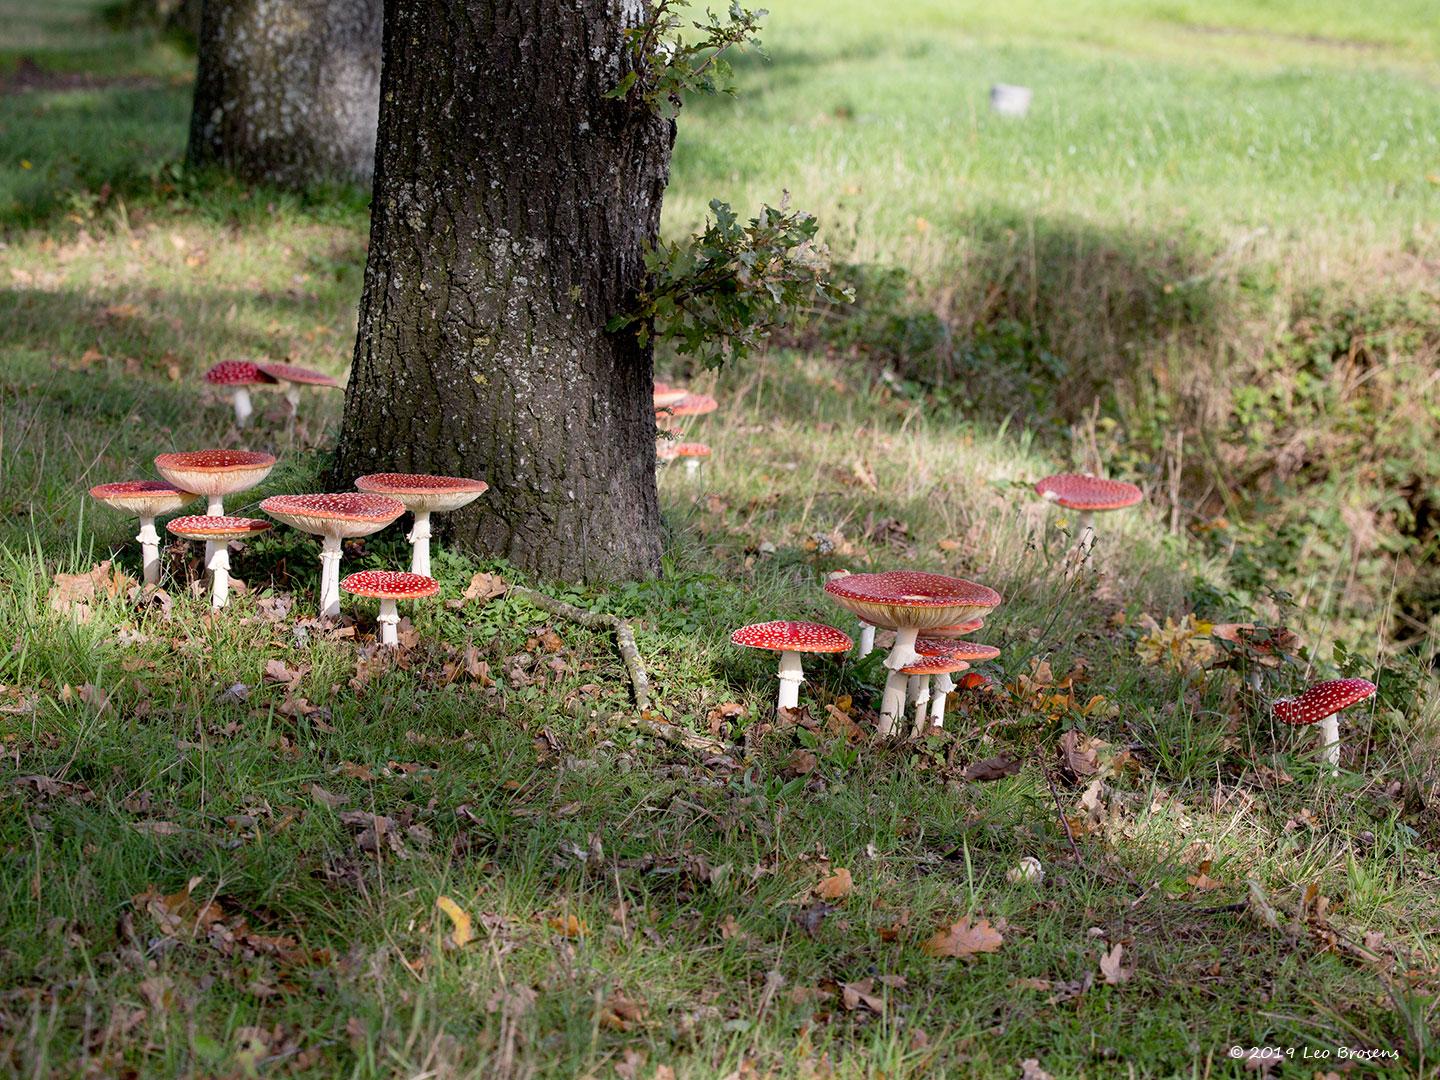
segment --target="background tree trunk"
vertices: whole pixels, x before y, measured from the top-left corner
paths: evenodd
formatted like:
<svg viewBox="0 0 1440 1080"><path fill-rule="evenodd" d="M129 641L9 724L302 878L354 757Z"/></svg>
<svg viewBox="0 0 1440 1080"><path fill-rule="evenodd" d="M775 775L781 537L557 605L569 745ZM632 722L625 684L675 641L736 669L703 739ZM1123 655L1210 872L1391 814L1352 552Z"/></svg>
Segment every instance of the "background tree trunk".
<svg viewBox="0 0 1440 1080"><path fill-rule="evenodd" d="M655 478L652 355L630 332L608 334L605 321L631 304L645 278L644 245L656 239L675 128L644 105L605 99L628 62L621 32L642 6L630 0L387 0L382 110L368 266L335 475L346 486L362 472L397 470L471 476L487 480L492 490L468 508L436 519L450 540L474 552L502 555L527 570L568 581L650 576L658 569L660 542Z"/></svg>
<svg viewBox="0 0 1440 1080"><path fill-rule="evenodd" d="M198 67L188 147L188 162L198 166L218 165L249 181L300 187L323 181L369 181L372 175L379 96L382 24L382 0L204 0L198 45Z"/></svg>

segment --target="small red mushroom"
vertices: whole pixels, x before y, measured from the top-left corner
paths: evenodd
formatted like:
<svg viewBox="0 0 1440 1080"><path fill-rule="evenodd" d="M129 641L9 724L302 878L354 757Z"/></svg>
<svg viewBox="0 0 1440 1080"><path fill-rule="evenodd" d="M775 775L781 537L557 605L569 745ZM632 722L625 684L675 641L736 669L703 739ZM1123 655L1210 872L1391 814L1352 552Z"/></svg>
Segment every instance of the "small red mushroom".
<svg viewBox="0 0 1440 1080"><path fill-rule="evenodd" d="M778 676L780 683L777 708L792 709L798 706L799 685L805 680L800 653L834 653L848 651L852 645L850 637L839 630L823 624L791 621L773 621L739 628L731 634L731 643L741 646L781 652Z"/></svg>
<svg viewBox="0 0 1440 1080"><path fill-rule="evenodd" d="M341 589L353 595L380 599L380 608L377 620L380 627L381 645L394 648L398 645L397 625L399 620L396 605L399 600L417 599L435 595L439 590L439 583L430 577L413 573L381 570L369 570L348 575L339 583Z"/></svg>
<svg viewBox="0 0 1440 1080"><path fill-rule="evenodd" d="M1135 505L1143 499L1143 491L1137 485L1086 474L1071 474L1050 475L1034 485L1037 493L1046 500L1080 512L1080 525L1077 549L1082 556L1089 552L1094 540L1094 513L1115 510Z"/></svg>
<svg viewBox="0 0 1440 1080"><path fill-rule="evenodd" d="M688 391L679 387L675 387L660 381L655 381L653 395L655 411L668 409L681 401L688 396Z"/></svg>
<svg viewBox="0 0 1440 1080"><path fill-rule="evenodd" d="M275 385L277 380L259 369L254 362L238 360L225 360L216 364L205 373L204 378L210 384L230 389L237 427L244 428L254 409L248 387L259 385Z"/></svg>
<svg viewBox="0 0 1440 1080"><path fill-rule="evenodd" d="M913 571L894 571L872 574L852 574L831 579L824 587L830 597L870 625L896 630L895 642L884 664L889 669L877 732L881 736L888 735L905 705L907 680L899 670L920 658L914 647L920 631L965 621L994 608L1002 601L998 592L978 583L933 573Z"/></svg>
<svg viewBox="0 0 1440 1080"><path fill-rule="evenodd" d="M167 531L184 539L206 542L206 569L210 572L212 581L212 608L217 610L225 606L228 598L230 564L228 548L229 541L245 539L271 530L273 526L269 522L252 518L208 515L192 515L173 519L167 523Z"/></svg>
<svg viewBox="0 0 1440 1080"><path fill-rule="evenodd" d="M260 503L260 510L298 530L322 537L320 603L320 614L327 618L337 616L340 610L339 571L343 539L369 535L386 527L405 512L405 505L392 498L375 494L338 493L271 496Z"/></svg>
<svg viewBox="0 0 1440 1080"><path fill-rule="evenodd" d="M1348 707L1373 696L1377 691L1377 686L1368 680L1355 678L1323 681L1313 684L1296 698L1276 700L1272 706L1273 715L1281 722L1292 725L1305 725L1320 724L1322 754L1325 761L1333 770L1338 767L1340 754L1338 714Z"/></svg>

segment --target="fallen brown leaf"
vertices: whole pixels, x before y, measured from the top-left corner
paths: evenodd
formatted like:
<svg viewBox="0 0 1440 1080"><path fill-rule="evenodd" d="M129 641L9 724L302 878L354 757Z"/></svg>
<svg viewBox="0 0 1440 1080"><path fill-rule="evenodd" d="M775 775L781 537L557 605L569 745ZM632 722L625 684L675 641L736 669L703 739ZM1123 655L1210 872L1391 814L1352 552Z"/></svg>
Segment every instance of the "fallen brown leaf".
<svg viewBox="0 0 1440 1080"><path fill-rule="evenodd" d="M948 927L938 930L921 945L922 952L937 957L962 958L981 953L996 953L1003 943L1003 936L984 919L973 924L968 915Z"/></svg>

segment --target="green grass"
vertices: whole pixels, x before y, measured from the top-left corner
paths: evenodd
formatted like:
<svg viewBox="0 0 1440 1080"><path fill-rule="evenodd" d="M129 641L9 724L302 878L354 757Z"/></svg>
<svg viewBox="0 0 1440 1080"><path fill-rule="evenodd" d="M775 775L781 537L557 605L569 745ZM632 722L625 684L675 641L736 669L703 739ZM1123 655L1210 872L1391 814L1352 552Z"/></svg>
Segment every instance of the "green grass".
<svg viewBox="0 0 1440 1080"><path fill-rule="evenodd" d="M134 525L85 498L90 484L147 475L156 452L238 442L225 403L197 380L217 358L268 353L338 372L348 359L364 254L364 216L354 195L255 193L169 168L183 143L186 87L165 83L0 96L0 627L0 972L0 1070L18 1075L627 1077L1014 1076L1031 1057L1053 1076L1246 1076L1230 1045L1394 1052L1357 1075L1433 1076L1438 1060L1440 718L1404 658L1352 662L1382 683L1380 703L1347 717L1345 771L1333 779L1315 765L1313 732L1277 730L1234 672L1176 674L1139 656L1146 619L1284 617L1306 622L1314 674L1330 672L1333 626L1237 584L1239 563L1171 531L1159 504L1106 522L1094 570L1067 580L1060 565L1072 524L1035 501L1026 483L1068 461L1046 429L999 421L952 386L932 395L852 361L786 351L718 376L671 371L717 393L724 409L692 429L717 450L699 482L665 472L666 572L656 581L566 598L631 619L656 690L653 716L637 717L611 641L510 598L452 608L473 573L509 569L438 550L442 597L407 611L418 639L399 665L371 661L374 608L348 602L342 636L312 622L316 545L285 529L233 557L249 591L217 618L190 589L197 552L167 552L168 608L101 597L83 619L51 607L54 578L108 559L135 575ZM1157 264L1193 274L1175 235L1266 225L1308 251L1331 227L1388 249L1424 215L1424 189L1375 194L1423 158L1436 103L1418 71L1437 50L1419 9L1225 5L964 8L914 2L898 20L861 5L788 5L772 18L773 65L743 69L744 97L686 110L669 213L683 224L715 193L750 202L792 185L801 204L830 209L837 248L923 270L934 288L967 259L966 238L1025 252L1106 251L1124 236L1137 262L1058 291L1037 306L1128 288L1124 319L1224 322L1224 311L1168 306ZM985 580L1007 598L979 636L1004 650L985 670L1002 689L960 697L942 736L891 745L826 730L827 705L845 706L867 731L883 674L877 658L812 663L802 697L820 730L772 723L772 661L727 645L731 627L779 616L848 623L820 592L832 569L932 568ZM230 508L315 484L338 419L339 397L314 392L294 436L270 397L244 443L282 456L273 477ZM79 4L23 13L0 54L71 72L108 43ZM1074 727L1130 755L1092 794L1058 769L1057 740ZM921 943L966 914L1004 927L1001 950L966 961L927 956ZM1019 71L1042 92L1032 121L1002 126L980 108L988 81ZM195 905L218 902L223 925L197 935L157 920L150 905L192 883ZM176 75L181 62L139 36L121 38L107 74ZM1346 148L1387 121L1412 105L1417 140L1373 163ZM1082 667L1075 703L1035 706L1022 681L1043 661L1059 676ZM350 549L346 568L397 565L405 548L397 527ZM840 866L855 884L817 924L813 887ZM474 917L475 941L447 948L439 895ZM1023 762L1015 776L971 783L964 769L1003 750ZM393 821L396 842L362 847L356 810ZM869 980L883 1013L846 1009L840 984ZM1337 112L1333 129L1296 103L1319 89ZM1269 587L1317 595L1336 589L1269 571ZM1106 985L1098 961L1117 943L1128 981ZM1280 913L1273 928L1247 902L1251 879ZM1025 855L1046 867L1039 885L1006 879ZM1176 141L1136 139L1151 116L1167 118ZM1309 671L1272 674L1267 694L1293 691ZM1112 132L1138 154L1133 168L1103 150ZM299 673L293 690L265 676L273 660ZM1349 642L1364 657L1383 653L1375 631ZM1363 51L1298 39L1364 37ZM1100 91L1124 99L1114 115L1092 103Z"/></svg>

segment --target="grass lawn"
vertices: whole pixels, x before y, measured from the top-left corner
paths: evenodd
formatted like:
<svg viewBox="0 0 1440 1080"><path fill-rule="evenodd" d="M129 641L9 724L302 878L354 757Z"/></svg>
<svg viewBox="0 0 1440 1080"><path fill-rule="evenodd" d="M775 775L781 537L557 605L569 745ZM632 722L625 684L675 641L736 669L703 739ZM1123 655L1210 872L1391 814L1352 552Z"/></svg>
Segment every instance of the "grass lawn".
<svg viewBox="0 0 1440 1080"><path fill-rule="evenodd" d="M133 598L135 524L85 499L91 484L148 475L155 453L224 444L274 450L281 466L231 511L314 484L339 415L338 395L307 394L304 423L290 434L272 396L243 440L199 374L220 357L268 353L339 372L350 351L364 252L364 210L353 196L298 198L197 184L173 168L187 120L182 62L142 37L106 38L74 4L1 7L0 72L89 70L81 50L106 50L104 74L137 80L0 95L0 644L0 1072L29 1076L677 1077L1257 1076L1230 1048L1279 1047L1278 1077L1434 1075L1440 1060L1440 715L1411 667L1378 659L1378 640L1353 640L1338 659L1322 621L1300 663L1265 674L1267 697L1336 671L1378 678L1380 698L1347 714L1340 776L1317 766L1314 731L1277 728L1237 671L1219 669L1208 620L1307 618L1282 596L1252 601L1155 506L1105 520L1093 567L1067 578L1062 557L1076 523L1036 502L1027 483L1065 464L1048 441L826 357L779 352L718 376L674 371L723 402L692 430L716 449L700 478L664 472L667 561L658 581L561 597L632 620L655 689L652 713L637 716L613 641L510 597L465 599L474 574L513 572L438 549L439 599L406 607L411 645L392 661L374 654L375 608L350 601L338 628L313 621L317 545L283 527L233 556L245 592L216 617L192 588L199 552L171 546L163 600ZM712 193L748 203L791 185L800 204L835 208L857 251L939 272L955 238L1004 220L990 210L1070 215L1095 228L1269 228L1309 247L1332 231L1401 246L1425 240L1439 107L1425 73L1440 47L1419 3L1350 9L1286 5L1014 5L997 12L916 1L892 16L878 5L793 3L774 13L769 67L744 67L742 98L685 111L670 220L683 225ZM987 582L1006 598L977 637L1002 649L983 688L958 694L944 734L889 745L869 737L883 672L878 657L810 663L799 717L773 718L773 660L728 645L730 628L780 616L852 625L820 592L828 571L935 569ZM1036 85L1035 126L1004 126L980 108L991 79ZM403 562L402 528L349 547L346 570ZM1011 874L1031 857L1044 878Z"/></svg>

